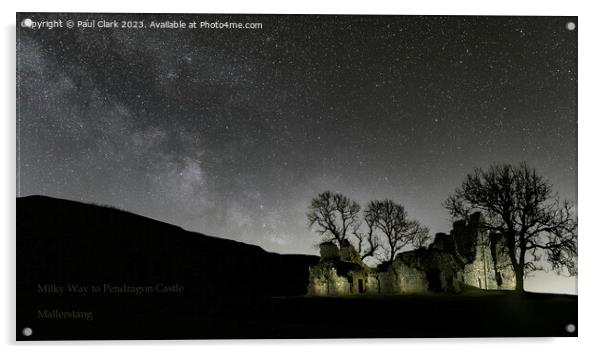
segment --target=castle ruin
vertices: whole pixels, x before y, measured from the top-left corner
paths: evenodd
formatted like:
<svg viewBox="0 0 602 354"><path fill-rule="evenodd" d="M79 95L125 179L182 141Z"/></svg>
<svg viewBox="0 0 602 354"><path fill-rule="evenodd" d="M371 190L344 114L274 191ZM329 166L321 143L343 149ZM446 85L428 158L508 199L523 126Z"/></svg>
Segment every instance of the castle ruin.
<svg viewBox="0 0 602 354"><path fill-rule="evenodd" d="M483 231L480 227L482 221L480 212L471 215L467 221L456 221L450 234L438 233L433 243L427 248L423 247L398 254L392 264L382 264L376 268L372 268L363 263L355 248L345 239L339 247L330 241L320 244L320 262L309 269L308 296L337 296L357 294L394 294L436 292L456 293L466 286L489 290L514 290L516 280L510 260L500 235Z"/></svg>

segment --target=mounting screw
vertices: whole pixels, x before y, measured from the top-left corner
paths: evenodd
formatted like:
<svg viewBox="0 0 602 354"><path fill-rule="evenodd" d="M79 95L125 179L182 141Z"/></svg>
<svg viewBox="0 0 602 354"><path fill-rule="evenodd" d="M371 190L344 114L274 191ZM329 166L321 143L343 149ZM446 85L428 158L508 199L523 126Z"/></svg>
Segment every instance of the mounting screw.
<svg viewBox="0 0 602 354"><path fill-rule="evenodd" d="M570 31L571 31L575 30L576 26L576 24L574 22L570 21L566 23L566 28Z"/></svg>
<svg viewBox="0 0 602 354"><path fill-rule="evenodd" d="M569 333L574 333L576 329L576 326L573 324L571 323L566 325L565 330Z"/></svg>

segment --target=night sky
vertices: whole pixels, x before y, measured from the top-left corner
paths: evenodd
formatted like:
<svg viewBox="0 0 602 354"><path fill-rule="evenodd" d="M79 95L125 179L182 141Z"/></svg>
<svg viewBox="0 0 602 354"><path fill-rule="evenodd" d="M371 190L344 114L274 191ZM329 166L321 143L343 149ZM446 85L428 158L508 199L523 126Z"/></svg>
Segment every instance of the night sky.
<svg viewBox="0 0 602 354"><path fill-rule="evenodd" d="M187 15L66 15L28 14L31 19L121 19L262 22L262 29L140 29L17 29L18 196L38 194L114 206L199 232L259 245L270 252L315 254L319 237L308 228L305 213L312 197L327 189L341 192L364 204L372 199L390 198L405 205L410 215L429 227L432 233L449 231L452 221L441 203L472 169L496 163L527 162L550 180L561 197L577 202L577 30L567 30L567 23L577 18L544 17L250 16ZM574 292L575 280L540 275L526 282L540 288Z"/></svg>

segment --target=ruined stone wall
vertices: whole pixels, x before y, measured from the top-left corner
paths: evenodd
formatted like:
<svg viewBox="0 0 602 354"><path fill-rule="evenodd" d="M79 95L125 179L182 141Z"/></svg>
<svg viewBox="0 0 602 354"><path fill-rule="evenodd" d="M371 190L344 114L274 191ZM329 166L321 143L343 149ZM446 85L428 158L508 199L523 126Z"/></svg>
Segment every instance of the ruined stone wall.
<svg viewBox="0 0 602 354"><path fill-rule="evenodd" d="M350 283L346 277L338 275L335 268L330 263L322 263L309 268L310 277L309 275L308 295L313 296L338 296L350 294Z"/></svg>
<svg viewBox="0 0 602 354"><path fill-rule="evenodd" d="M464 267L464 283L471 286L489 290L511 290L515 288L516 281L509 256L506 251L502 242L483 233L479 233L477 238L475 260Z"/></svg>
<svg viewBox="0 0 602 354"><path fill-rule="evenodd" d="M495 268L492 255L491 253L489 239L482 233L478 233L475 240L475 255L473 261L465 265L464 270L464 283L467 285L483 289L488 289L492 290L498 288L495 275Z"/></svg>
<svg viewBox="0 0 602 354"><path fill-rule="evenodd" d="M328 285L326 280L323 280L315 278L310 278L310 281L308 287L308 295L313 296L328 296Z"/></svg>
<svg viewBox="0 0 602 354"><path fill-rule="evenodd" d="M505 290L514 290L516 285L516 277L512 265L510 257L507 252L504 246L500 241L495 244L495 251L496 257L495 261L496 265L497 276L501 282L501 284L498 284L498 289Z"/></svg>
<svg viewBox="0 0 602 354"><path fill-rule="evenodd" d="M350 295L350 283L346 277L338 276L335 269L331 269L331 273L328 285L329 289L328 296L333 296Z"/></svg>
<svg viewBox="0 0 602 354"><path fill-rule="evenodd" d="M340 258L342 261L359 264L363 264L361 258L359 254L353 245L352 245L348 242L350 241L344 240L341 246L340 251Z"/></svg>
<svg viewBox="0 0 602 354"><path fill-rule="evenodd" d="M360 278L367 294L393 294L416 293L431 291L455 293L461 291L463 284L483 289L493 290L500 289L514 289L516 281L509 257L499 236L488 234L479 227L482 220L480 213L475 213L466 221L456 221L449 235L441 233L437 234L434 242L428 247L400 253L389 267L381 266L378 271L372 270L364 264L354 247L348 242L343 243L340 248L332 242L323 243L320 248L321 260L319 264L310 268L310 280L307 294L317 296L339 296L360 293Z"/></svg>
<svg viewBox="0 0 602 354"><path fill-rule="evenodd" d="M479 213L475 213L470 216L468 221L458 221L453 223L453 229L450 233L455 245L455 254L460 262L463 266L463 271L460 275L460 279L464 284L478 288L491 290L502 289L514 289L515 285L515 278L512 269L509 257L499 235L492 235L482 230L480 226L483 221L483 216Z"/></svg>
<svg viewBox="0 0 602 354"><path fill-rule="evenodd" d="M428 258L427 267L426 271L429 290L437 292L438 291L453 293L461 292L462 274L462 267L452 253L436 251L432 251ZM438 281L434 278L438 275Z"/></svg>
<svg viewBox="0 0 602 354"><path fill-rule="evenodd" d="M336 245L331 242L325 242L320 245L320 253L321 261L323 261L335 259L339 259L340 255L339 254L339 249Z"/></svg>
<svg viewBox="0 0 602 354"><path fill-rule="evenodd" d="M337 296L368 292L368 288L372 285L367 277L367 273L369 269L361 260L361 258L355 248L347 240L343 240L340 247L331 242L325 242L320 245L320 252L321 258L320 263L309 268L309 276L308 295L317 296Z"/></svg>
<svg viewBox="0 0 602 354"><path fill-rule="evenodd" d="M374 272L375 273L368 273L366 277L366 293L371 294L378 294L381 292L380 287L380 281L378 273Z"/></svg>
<svg viewBox="0 0 602 354"><path fill-rule="evenodd" d="M426 277L426 283L422 285L430 291L437 292L448 292L455 293L460 291L462 279L461 273L463 266L454 253L453 239L448 235L439 233L432 245L427 249L419 249L412 251L402 253L397 256L397 261L402 262L412 269L420 270Z"/></svg>
<svg viewBox="0 0 602 354"><path fill-rule="evenodd" d="M378 277L380 286L381 293L388 294L396 294L411 293L424 292L428 290L428 285L425 272L416 268L412 267L408 265L398 258L394 261L386 272L378 273Z"/></svg>

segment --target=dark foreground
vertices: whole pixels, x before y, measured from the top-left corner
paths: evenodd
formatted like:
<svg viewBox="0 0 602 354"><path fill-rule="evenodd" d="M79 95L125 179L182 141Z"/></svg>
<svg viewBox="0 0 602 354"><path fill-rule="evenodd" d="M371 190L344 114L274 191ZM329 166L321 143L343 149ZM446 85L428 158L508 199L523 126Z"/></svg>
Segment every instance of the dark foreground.
<svg viewBox="0 0 602 354"><path fill-rule="evenodd" d="M403 296L380 298L318 298L298 297L278 298L249 302L242 299L219 299L214 305L202 304L201 308L186 310L170 305L145 309L96 309L94 321L45 320L32 326L38 330L31 340L78 339L234 339L257 338L339 338L440 337L577 336L577 331L569 334L565 329L567 324L577 324L577 297L545 294L526 294L521 297L510 294L492 294Z"/></svg>
<svg viewBox="0 0 602 354"><path fill-rule="evenodd" d="M519 297L511 292L489 292L471 289L460 295L413 295L386 297L311 298L302 296L307 288L308 267L318 261L318 257L269 253L256 246L189 232L170 225L115 209L43 197L29 197L17 199L17 340L172 339L318 338L447 337L558 336L576 336L578 332L568 333L564 328L569 324L577 324L577 296L527 293ZM104 284L145 287L157 290L143 293L117 293L103 290ZM66 318L60 313L88 313L88 318ZM32 336L24 336L21 331L27 327L33 330ZM80 287L88 288L88 292L79 292Z"/></svg>
<svg viewBox="0 0 602 354"><path fill-rule="evenodd" d="M271 320L280 324L282 337L436 337L482 337L533 336L577 336L576 331L570 335L564 328L570 323L577 324L577 296L528 293L520 297L507 292L484 293L479 291L461 295L411 295L381 298L302 298L274 299Z"/></svg>

